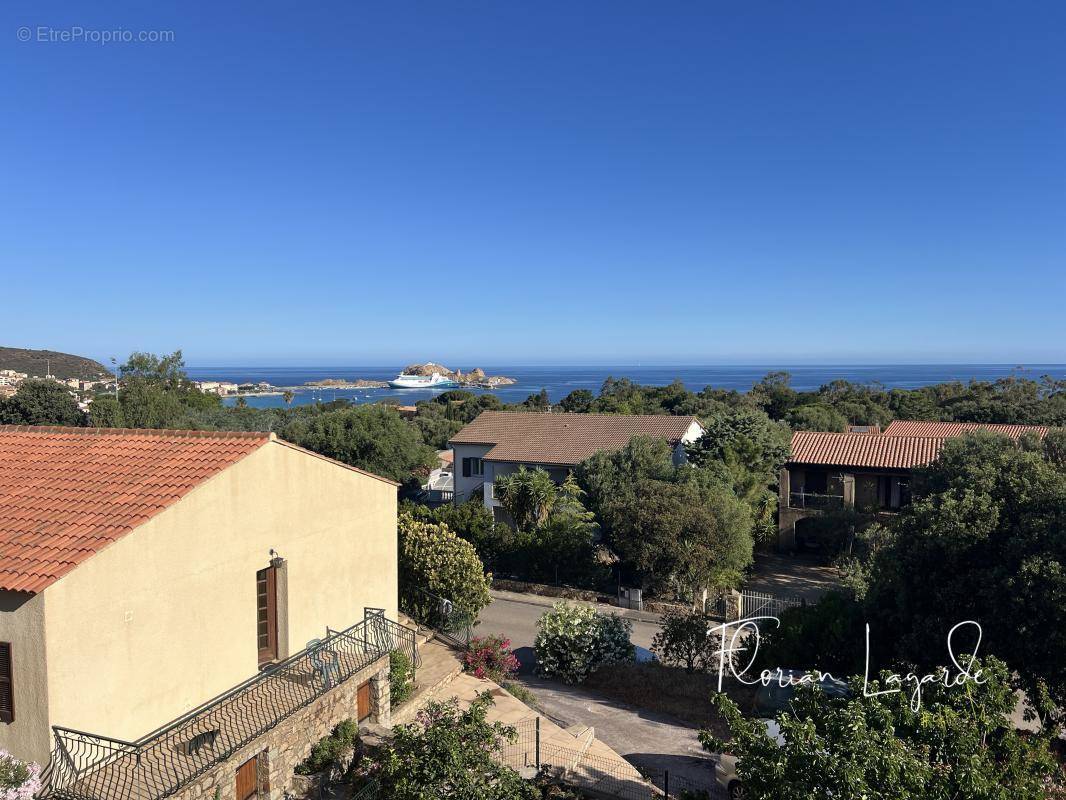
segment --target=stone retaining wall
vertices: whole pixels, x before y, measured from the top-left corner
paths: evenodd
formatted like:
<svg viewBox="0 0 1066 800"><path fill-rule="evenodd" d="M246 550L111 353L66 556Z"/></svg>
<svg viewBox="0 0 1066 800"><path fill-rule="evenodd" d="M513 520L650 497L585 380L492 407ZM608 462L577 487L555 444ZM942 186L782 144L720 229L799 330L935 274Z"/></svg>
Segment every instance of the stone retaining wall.
<svg viewBox="0 0 1066 800"><path fill-rule="evenodd" d="M308 705L186 786L174 795L175 800L236 800L236 770L250 759L259 757L260 800L281 800L293 786L294 768L307 757L313 745L328 734L342 720L357 717L357 690L362 683L370 680L371 720L387 726L391 718L389 679L389 657L385 656Z"/></svg>

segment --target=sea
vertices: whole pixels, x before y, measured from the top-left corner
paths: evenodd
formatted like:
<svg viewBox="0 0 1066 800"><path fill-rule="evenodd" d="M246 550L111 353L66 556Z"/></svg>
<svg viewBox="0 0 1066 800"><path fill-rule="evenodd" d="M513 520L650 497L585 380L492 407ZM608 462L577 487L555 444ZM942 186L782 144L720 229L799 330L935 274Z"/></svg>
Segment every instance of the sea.
<svg viewBox="0 0 1066 800"><path fill-rule="evenodd" d="M678 378L692 392L708 387L746 391L770 371L789 371L793 389L810 391L837 379L892 388L910 389L949 381L989 381L1012 375L1035 379L1047 375L1059 380L1066 379L1066 364L997 365L985 364L887 365L783 365L719 366L492 366L481 366L487 375L502 375L516 379L516 384L489 390L506 403L518 403L544 388L553 403L577 389L588 389L597 395L606 378L627 378L642 385L666 385ZM295 393L294 406L343 399L356 404L390 400L409 405L434 397L447 389L336 389L304 386L309 382L330 379L385 381L398 375L403 365L388 366L226 367L188 367L190 379L250 383L267 382L273 386L289 388ZM285 401L280 394L246 396L248 406L260 408L285 406ZM230 396L224 402L230 405L237 401Z"/></svg>

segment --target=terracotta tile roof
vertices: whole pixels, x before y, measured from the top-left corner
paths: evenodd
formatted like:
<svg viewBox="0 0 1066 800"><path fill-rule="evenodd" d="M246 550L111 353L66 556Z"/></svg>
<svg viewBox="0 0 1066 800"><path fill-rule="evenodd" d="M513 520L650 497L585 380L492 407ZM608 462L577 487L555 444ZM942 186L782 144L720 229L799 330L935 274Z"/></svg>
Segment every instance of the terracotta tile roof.
<svg viewBox="0 0 1066 800"><path fill-rule="evenodd" d="M486 411L452 437L450 444L475 444L492 445L492 449L484 456L485 460L561 465L574 465L599 451L620 449L636 435L665 439L672 444L680 441L693 422L699 422L694 416L584 414Z"/></svg>
<svg viewBox="0 0 1066 800"><path fill-rule="evenodd" d="M1046 435L1049 428L1041 426L971 423L904 420L893 420L881 435L890 436L956 437L981 429L1005 435L1016 439L1030 432L1042 437Z"/></svg>
<svg viewBox="0 0 1066 800"><path fill-rule="evenodd" d="M186 493L271 440L269 433L172 431L14 426L0 426L0 589L39 592L97 552L183 497Z"/></svg>
<svg viewBox="0 0 1066 800"><path fill-rule="evenodd" d="M891 469L908 469L932 462L937 456L944 442L948 437L874 435L859 433L835 433L799 431L793 433L790 463L831 466Z"/></svg>

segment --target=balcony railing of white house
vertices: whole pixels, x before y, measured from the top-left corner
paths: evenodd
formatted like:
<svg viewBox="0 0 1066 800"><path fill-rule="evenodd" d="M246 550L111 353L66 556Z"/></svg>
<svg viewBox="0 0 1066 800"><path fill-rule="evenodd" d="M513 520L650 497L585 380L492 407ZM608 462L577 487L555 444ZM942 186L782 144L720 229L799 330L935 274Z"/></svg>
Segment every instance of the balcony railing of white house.
<svg viewBox="0 0 1066 800"><path fill-rule="evenodd" d="M367 609L363 620L342 631L329 631L325 639L271 667L154 732L132 742L57 726L53 728L55 743L40 797L61 800L161 800L177 791L324 694L394 650L414 652L414 631L385 618L382 611Z"/></svg>

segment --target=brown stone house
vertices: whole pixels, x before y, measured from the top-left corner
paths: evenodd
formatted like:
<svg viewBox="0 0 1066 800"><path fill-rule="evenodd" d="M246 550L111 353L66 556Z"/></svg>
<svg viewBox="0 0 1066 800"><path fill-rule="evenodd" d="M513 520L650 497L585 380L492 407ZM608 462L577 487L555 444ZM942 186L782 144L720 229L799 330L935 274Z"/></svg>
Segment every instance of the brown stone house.
<svg viewBox="0 0 1066 800"><path fill-rule="evenodd" d="M219 791L220 798L281 797L293 768L334 724L347 717L389 720L388 651L407 642L407 631L394 623L397 609L396 484L289 444L268 433L170 431L0 426L0 747L22 758L48 763L49 784L59 795L85 800L146 800Z"/></svg>
<svg viewBox="0 0 1066 800"><path fill-rule="evenodd" d="M805 543L804 521L831 509L852 508L893 515L910 502L910 477L912 469L934 462L945 441L978 430L986 430L1017 438L1029 432L1044 437L1048 428L1035 426L895 420L883 432L874 426L863 432L852 430L846 433L796 431L792 437L790 458L779 474L779 547L789 551Z"/></svg>

